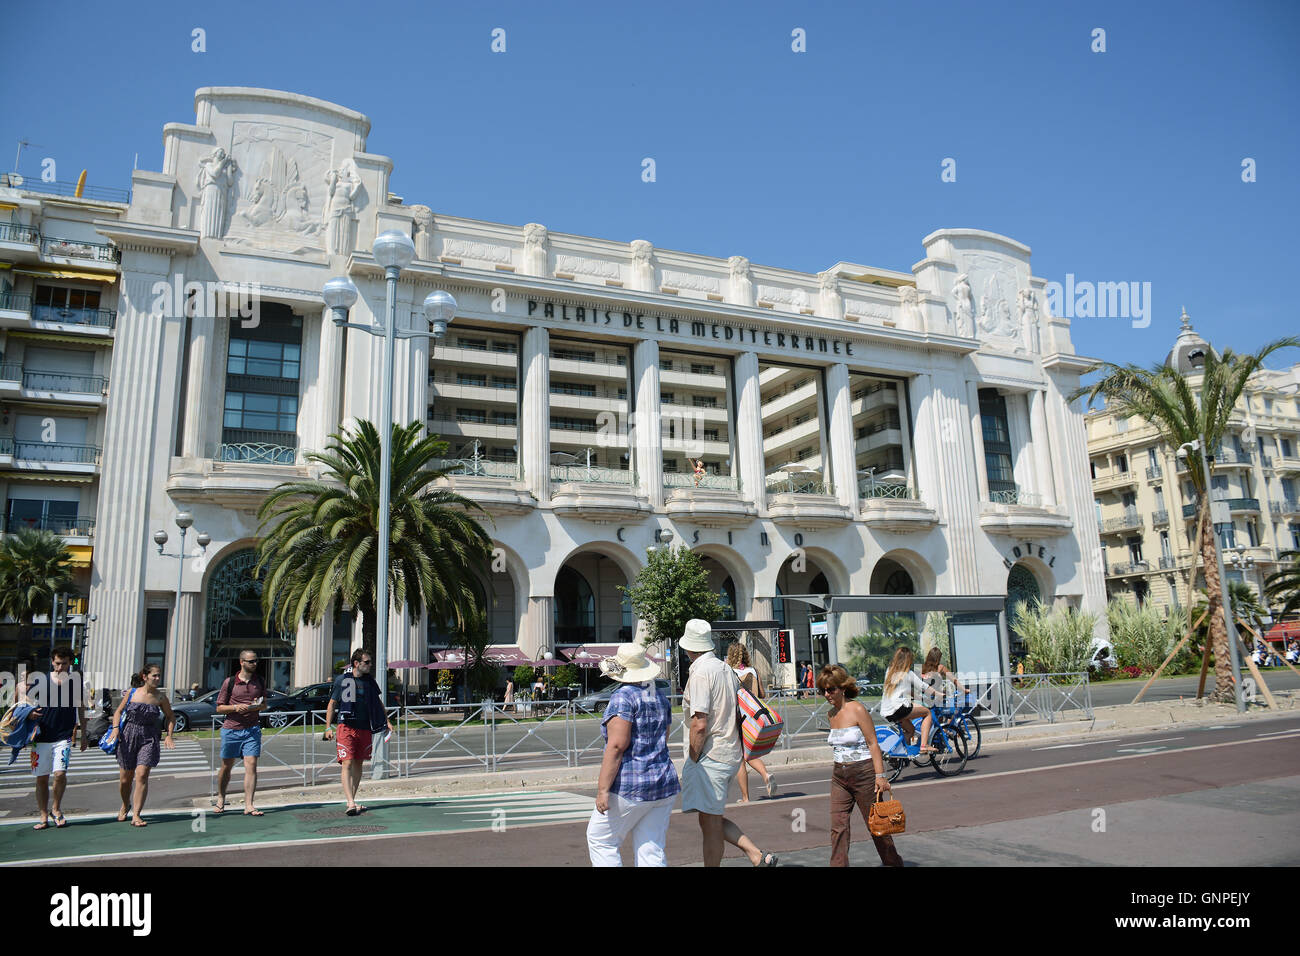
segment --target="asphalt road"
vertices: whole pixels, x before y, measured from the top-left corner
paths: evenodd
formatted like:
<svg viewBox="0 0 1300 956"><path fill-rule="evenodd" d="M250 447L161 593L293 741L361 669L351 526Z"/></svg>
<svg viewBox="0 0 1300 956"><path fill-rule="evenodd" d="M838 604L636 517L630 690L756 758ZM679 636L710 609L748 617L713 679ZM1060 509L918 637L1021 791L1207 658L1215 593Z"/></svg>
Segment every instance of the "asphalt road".
<svg viewBox="0 0 1300 956"><path fill-rule="evenodd" d="M894 786L908 813L908 833L897 838L900 853L911 865L1300 865L1300 714L1276 718L1181 728L1167 733L993 750L971 761L962 776L942 779L926 768L913 768ZM268 864L322 866L338 861L339 840L347 840L350 863L364 865L512 866L519 865L588 866L584 826L595 791L591 787L535 794L521 792L444 799L376 801L362 818L345 818L337 806L275 810L264 819L279 827ZM776 799L730 807L727 814L764 849L779 853L788 865L826 865L829 841L828 765L796 765L777 774L782 790ZM95 862L122 865L248 865L250 855L273 845L200 848L205 837L131 856L132 835L123 825L105 824L112 855ZM59 846L14 825L0 827L0 860L73 859L80 853L73 828L53 835ZM702 859L695 815L677 812L669 828L668 854L671 865L695 865ZM258 820L237 818L210 823L209 831L239 845L264 840ZM863 838L853 854L855 864L873 865L870 842ZM728 848L727 865L745 864L735 848ZM174 825L189 830L189 813Z"/></svg>

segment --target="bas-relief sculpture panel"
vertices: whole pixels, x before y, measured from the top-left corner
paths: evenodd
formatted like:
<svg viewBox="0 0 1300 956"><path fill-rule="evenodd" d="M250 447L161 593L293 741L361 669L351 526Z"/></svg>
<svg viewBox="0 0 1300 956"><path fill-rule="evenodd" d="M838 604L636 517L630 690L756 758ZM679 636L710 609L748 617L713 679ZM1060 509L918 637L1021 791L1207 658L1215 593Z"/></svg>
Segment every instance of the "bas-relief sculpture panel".
<svg viewBox="0 0 1300 956"><path fill-rule="evenodd" d="M358 207L366 202L360 173L350 157L332 169L333 137L316 131L275 123L237 121L232 125L230 155L236 170L230 213L225 224L224 237L230 244L247 245L293 254L326 251L351 251Z"/></svg>
<svg viewBox="0 0 1300 956"><path fill-rule="evenodd" d="M961 254L958 259L959 278L954 290L955 316L959 334L972 334L982 340L1009 339L1021 345L1023 302L1020 291L1028 286L1028 272L1024 267L1005 258L985 253Z"/></svg>

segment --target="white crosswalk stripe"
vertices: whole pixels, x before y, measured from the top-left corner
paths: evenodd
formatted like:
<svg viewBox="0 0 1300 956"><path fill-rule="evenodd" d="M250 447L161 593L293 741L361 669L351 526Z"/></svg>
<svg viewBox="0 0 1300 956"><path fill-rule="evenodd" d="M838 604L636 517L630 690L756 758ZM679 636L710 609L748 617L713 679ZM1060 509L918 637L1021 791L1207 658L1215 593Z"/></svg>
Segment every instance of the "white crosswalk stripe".
<svg viewBox="0 0 1300 956"><path fill-rule="evenodd" d="M118 780L119 770L116 756L107 755L97 747L92 747L83 752L74 747L71 755L68 776L68 784L114 780ZM153 770L153 774L178 773L209 770L209 764L205 750L197 740L178 740L174 750L162 750L159 765ZM0 792L18 789L28 789L33 785L30 767L30 752L24 749L13 764L7 764L10 751L8 747L0 750Z"/></svg>
<svg viewBox="0 0 1300 956"><path fill-rule="evenodd" d="M590 818L595 799L564 792L540 792L531 794L516 794L502 793L455 799L444 806L444 812L462 819L464 825L500 828L527 823L548 823L586 820Z"/></svg>

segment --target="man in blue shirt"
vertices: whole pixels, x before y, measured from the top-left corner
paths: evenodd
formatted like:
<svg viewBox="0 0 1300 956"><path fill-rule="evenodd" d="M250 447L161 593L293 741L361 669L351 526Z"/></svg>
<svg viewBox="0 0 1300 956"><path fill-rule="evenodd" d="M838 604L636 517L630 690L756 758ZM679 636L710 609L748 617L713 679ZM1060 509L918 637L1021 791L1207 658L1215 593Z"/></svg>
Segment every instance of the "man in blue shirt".
<svg viewBox="0 0 1300 956"><path fill-rule="evenodd" d="M373 656L369 651L359 648L352 653L351 666L335 682L326 713L324 740L334 739L333 723L336 712L339 718L337 757L342 769L342 784L347 804L347 815L355 816L367 809L355 801L361 780L364 762L372 757L372 733L386 729L390 734L393 729L387 718L379 686L371 675Z"/></svg>
<svg viewBox="0 0 1300 956"><path fill-rule="evenodd" d="M40 729L30 748L32 773L36 780L35 793L40 822L33 827L37 830L47 829L52 815L57 828L63 828L67 822L61 809L72 745L78 727L82 729L80 750L88 749L83 711L84 678L80 671L72 672L73 653L69 647L58 647L51 654L51 674L35 674L25 687L27 701L37 707L32 713ZM53 779L52 808L50 779L52 775Z"/></svg>

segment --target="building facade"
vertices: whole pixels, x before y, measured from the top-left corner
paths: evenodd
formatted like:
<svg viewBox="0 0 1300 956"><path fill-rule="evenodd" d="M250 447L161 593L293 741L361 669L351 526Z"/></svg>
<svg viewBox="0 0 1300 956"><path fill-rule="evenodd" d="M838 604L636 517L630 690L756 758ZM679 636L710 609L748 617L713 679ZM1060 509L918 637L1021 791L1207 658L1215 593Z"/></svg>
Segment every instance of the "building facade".
<svg viewBox="0 0 1300 956"><path fill-rule="evenodd" d="M1196 553L1196 498L1186 465L1146 421L1118 417L1102 409L1087 414L1088 452L1108 595L1143 604L1149 599L1168 609L1188 604L1187 575ZM1230 434L1215 452L1211 478L1211 498L1227 501L1231 522L1215 526L1229 580L1243 581L1262 595L1264 579L1280 568L1279 553L1300 547L1300 364L1284 370L1261 370L1251 378L1230 419ZM1180 333L1166 361L1187 376L1193 390L1199 389L1201 377L1192 361L1211 347L1194 331L1185 312ZM1204 589L1203 572L1198 569L1195 589Z"/></svg>
<svg viewBox="0 0 1300 956"><path fill-rule="evenodd" d="M1101 609L1104 597L1081 411L1065 399L1092 362L1074 354L1067 320L1051 316L1027 246L985 231L945 228L923 239L925 257L906 273L840 261L817 275L657 248L647 240L613 241L442 215L390 193L391 160L366 151L370 121L355 111L296 94L236 87L198 90L194 124L167 124L162 172L135 171L129 207L94 224L121 256L90 604L99 619L88 662L117 681L164 645L181 683L214 684L242 644L256 645L278 686L322 680L359 637L359 623L346 607L293 634L264 634L252 570L257 508L276 483L319 473L303 456L358 419L380 419L381 339L333 325L319 296L326 279L347 274L361 291L349 321L366 323L385 314L385 281L369 250L376 234L393 228L412 235L417 257L398 283L399 326L418 326L425 295L446 289L460 304L445 339L397 341L393 420L421 420L450 443L447 484L487 508L496 554L490 624L495 641L527 655L630 639L634 621L622 594L655 544L695 549L734 618L784 621L800 659L838 659L867 622L846 616L820 644L812 639L806 606L781 596L811 593L998 594ZM176 603L177 558L158 554L150 535L183 511L212 539L205 554L187 553ZM447 639L439 622L392 616L388 659L423 658Z"/></svg>

